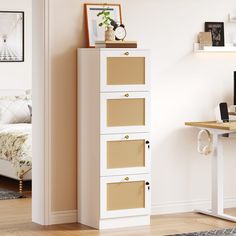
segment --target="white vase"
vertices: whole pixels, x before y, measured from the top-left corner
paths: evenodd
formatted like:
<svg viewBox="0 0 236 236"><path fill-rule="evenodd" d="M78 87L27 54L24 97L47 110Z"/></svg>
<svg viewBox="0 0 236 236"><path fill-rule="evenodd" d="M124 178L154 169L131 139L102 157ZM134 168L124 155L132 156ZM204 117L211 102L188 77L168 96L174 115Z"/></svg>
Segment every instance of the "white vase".
<svg viewBox="0 0 236 236"><path fill-rule="evenodd" d="M113 29L113 26L107 26L105 33L105 41L114 41L115 39L115 33Z"/></svg>

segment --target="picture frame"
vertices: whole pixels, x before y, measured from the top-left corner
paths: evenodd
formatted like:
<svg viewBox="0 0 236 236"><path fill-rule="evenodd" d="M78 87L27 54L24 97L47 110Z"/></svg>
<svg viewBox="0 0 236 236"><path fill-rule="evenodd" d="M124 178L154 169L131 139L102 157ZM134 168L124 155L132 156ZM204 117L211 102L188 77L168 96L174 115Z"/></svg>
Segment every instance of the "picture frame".
<svg viewBox="0 0 236 236"><path fill-rule="evenodd" d="M87 46L87 47L91 48L95 47L95 41L104 41L105 29L104 27L100 27L99 24L100 23L102 19L97 16L98 13L105 9L107 9L111 11L111 15L116 22L120 24L122 24L121 4L94 4L86 3L88 4L84 4L85 17L86 25Z"/></svg>
<svg viewBox="0 0 236 236"><path fill-rule="evenodd" d="M212 45L215 46L225 46L224 31L224 22L205 22L205 32L211 32L212 36Z"/></svg>
<svg viewBox="0 0 236 236"><path fill-rule="evenodd" d="M0 11L0 62L24 62L24 12L22 11Z"/></svg>

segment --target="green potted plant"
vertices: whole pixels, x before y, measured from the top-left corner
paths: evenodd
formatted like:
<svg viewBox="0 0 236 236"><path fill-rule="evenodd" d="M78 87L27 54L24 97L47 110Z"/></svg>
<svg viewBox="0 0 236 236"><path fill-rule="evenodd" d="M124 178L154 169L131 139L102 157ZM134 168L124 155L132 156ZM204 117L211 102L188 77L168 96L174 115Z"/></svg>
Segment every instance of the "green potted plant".
<svg viewBox="0 0 236 236"><path fill-rule="evenodd" d="M111 16L110 12L108 8L104 8L102 11L97 14L98 17L102 17L102 21L99 24L100 27L105 27L105 41L114 41L115 39L115 34L114 32L113 27L115 23L115 22L111 17Z"/></svg>

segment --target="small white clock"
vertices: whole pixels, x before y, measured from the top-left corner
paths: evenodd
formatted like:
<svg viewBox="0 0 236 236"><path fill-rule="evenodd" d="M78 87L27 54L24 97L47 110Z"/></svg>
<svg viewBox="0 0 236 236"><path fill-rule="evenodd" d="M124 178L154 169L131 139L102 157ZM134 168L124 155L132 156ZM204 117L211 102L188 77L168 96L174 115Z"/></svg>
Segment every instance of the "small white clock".
<svg viewBox="0 0 236 236"><path fill-rule="evenodd" d="M116 40L124 40L127 34L125 27L122 23L121 25L117 26L114 31L115 31L115 34Z"/></svg>

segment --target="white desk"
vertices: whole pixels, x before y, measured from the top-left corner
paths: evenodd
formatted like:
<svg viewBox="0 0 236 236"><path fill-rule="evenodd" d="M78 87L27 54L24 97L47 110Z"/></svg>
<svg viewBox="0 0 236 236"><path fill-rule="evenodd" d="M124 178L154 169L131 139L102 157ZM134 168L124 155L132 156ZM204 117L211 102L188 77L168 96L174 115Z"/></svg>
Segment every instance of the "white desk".
<svg viewBox="0 0 236 236"><path fill-rule="evenodd" d="M212 208L212 210L195 210L197 212L215 217L222 219L231 221L236 222L236 217L231 216L224 213L224 207L223 186L224 174L223 157L222 142L220 138L223 134L228 134L236 132L236 122L222 123L216 123L214 120L209 122L186 122L185 125L190 126L196 127L200 129L205 129L209 131L212 135L213 141L212 167Z"/></svg>

